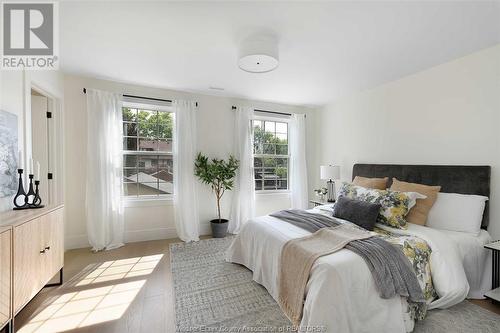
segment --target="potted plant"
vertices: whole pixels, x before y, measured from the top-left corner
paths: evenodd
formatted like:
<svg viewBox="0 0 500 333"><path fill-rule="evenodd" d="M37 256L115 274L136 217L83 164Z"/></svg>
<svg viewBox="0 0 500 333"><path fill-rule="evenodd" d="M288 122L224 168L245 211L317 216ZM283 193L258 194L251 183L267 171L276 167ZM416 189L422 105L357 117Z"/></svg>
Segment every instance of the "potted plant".
<svg viewBox="0 0 500 333"><path fill-rule="evenodd" d="M220 201L226 190L232 190L234 183L234 178L239 165L239 161L231 155L227 161L222 159L213 158L212 160L200 153L198 153L195 163L195 175L199 178L201 182L210 186L216 197L218 219L211 220L212 235L216 238L221 238L226 236L228 225L228 219L221 219L221 205Z"/></svg>

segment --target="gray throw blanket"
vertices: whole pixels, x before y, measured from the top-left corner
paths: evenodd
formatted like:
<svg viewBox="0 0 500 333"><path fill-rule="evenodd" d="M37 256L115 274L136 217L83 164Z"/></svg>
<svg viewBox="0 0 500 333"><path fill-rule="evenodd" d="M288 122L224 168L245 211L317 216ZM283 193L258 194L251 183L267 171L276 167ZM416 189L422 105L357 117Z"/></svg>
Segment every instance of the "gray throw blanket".
<svg viewBox="0 0 500 333"><path fill-rule="evenodd" d="M417 306L425 308L426 304L424 295L414 271L409 261L404 254L399 248L384 240L378 237L372 237L365 239L353 240L346 245L345 248L352 251L362 257L370 269L379 293L382 298L386 299L391 298L397 295L407 297L410 302L416 303ZM334 218L320 214L312 213L302 210L283 210L269 215L284 221L297 226L313 233L323 228L328 228L337 226L343 223ZM353 224L353 228L360 228Z"/></svg>

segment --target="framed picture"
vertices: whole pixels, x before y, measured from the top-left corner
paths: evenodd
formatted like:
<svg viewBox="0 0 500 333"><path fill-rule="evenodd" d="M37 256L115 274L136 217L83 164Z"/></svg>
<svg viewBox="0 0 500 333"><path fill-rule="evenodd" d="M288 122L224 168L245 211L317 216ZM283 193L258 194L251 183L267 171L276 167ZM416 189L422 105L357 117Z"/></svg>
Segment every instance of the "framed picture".
<svg viewBox="0 0 500 333"><path fill-rule="evenodd" d="M14 114L0 109L0 198L12 196L17 193L17 163L18 141L18 117Z"/></svg>

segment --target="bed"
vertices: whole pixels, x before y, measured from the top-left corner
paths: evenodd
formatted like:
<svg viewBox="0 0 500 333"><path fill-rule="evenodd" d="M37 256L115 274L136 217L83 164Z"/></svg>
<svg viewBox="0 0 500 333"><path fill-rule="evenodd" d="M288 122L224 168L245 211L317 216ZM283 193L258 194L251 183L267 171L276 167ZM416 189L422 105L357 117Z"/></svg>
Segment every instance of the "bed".
<svg viewBox="0 0 500 333"><path fill-rule="evenodd" d="M414 321L405 298L399 297L383 300L377 293L373 279L367 266L361 257L348 250L344 249L330 255L322 257L315 262L311 271L307 285L301 328L305 331L317 330L321 329L326 332L411 332L414 327ZM488 253L481 247L491 239L485 229L477 236L442 231L423 226L411 225L406 231L383 226L378 227L391 233L422 238L432 249L430 268L434 288L439 297L429 303L429 309L450 307L461 302L467 297L481 297L483 292L490 287L492 281L487 279ZM237 236L230 247L227 256L228 261L244 265L252 271L254 280L265 287L274 299L278 299L278 274L281 249L288 240L308 235L307 231L271 216L263 216L248 221ZM442 192L469 194L489 195L490 168L486 166L439 166L358 164L353 167L353 178L358 175L366 177L395 177L401 180L430 185L442 185ZM331 205L315 207L314 212L330 214ZM486 228L488 224L488 209L485 209L481 227Z"/></svg>

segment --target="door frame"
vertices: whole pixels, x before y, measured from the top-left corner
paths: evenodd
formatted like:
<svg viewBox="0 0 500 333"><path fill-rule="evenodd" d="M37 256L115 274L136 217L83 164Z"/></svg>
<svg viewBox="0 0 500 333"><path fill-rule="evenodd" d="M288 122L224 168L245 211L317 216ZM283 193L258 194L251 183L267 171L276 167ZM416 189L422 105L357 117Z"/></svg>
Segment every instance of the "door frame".
<svg viewBox="0 0 500 333"><path fill-rule="evenodd" d="M63 112L63 93L54 88L44 80L39 80L33 77L30 73L25 71L24 74L24 135L24 161L28 162L29 157L32 155L31 97L31 89L48 98L48 111L52 113L51 132L49 136L48 148L50 152L49 161L50 171L54 176L49 187L49 196L51 205L63 204L64 200L64 149Z"/></svg>

